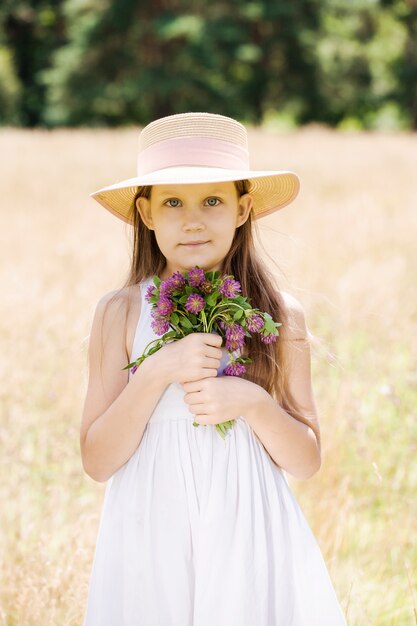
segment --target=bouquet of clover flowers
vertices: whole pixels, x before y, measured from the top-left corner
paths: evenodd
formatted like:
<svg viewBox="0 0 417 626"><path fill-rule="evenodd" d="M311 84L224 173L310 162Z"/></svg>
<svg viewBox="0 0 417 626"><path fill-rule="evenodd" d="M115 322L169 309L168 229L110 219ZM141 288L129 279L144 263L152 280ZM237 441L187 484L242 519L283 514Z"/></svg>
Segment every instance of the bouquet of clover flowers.
<svg viewBox="0 0 417 626"><path fill-rule="evenodd" d="M229 362L222 371L225 376L242 376L245 371L245 363L253 362L251 358L240 355L245 344L245 337L251 337L253 333L258 333L262 342L271 343L277 340L279 323L275 322L269 314L252 307L245 296L240 295L242 285L231 275L222 275L217 271L206 272L197 266L184 273L176 272L163 281L156 275L153 279L153 284L149 285L145 298L152 306L151 314L152 320L151 325L155 333L161 337L152 341L146 346L142 355L122 369L131 369L132 375L146 358L153 354L167 343L178 340L193 332L214 332L221 335L225 341L225 347L228 353ZM215 425L219 433L224 439L227 429L233 427L235 419ZM193 422L193 426L199 426L198 422Z"/></svg>

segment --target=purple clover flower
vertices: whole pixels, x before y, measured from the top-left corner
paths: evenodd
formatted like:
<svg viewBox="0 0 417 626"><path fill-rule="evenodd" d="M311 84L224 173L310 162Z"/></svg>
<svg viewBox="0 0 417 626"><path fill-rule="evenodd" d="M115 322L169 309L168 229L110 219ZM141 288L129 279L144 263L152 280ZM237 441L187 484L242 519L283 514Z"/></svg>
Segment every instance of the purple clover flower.
<svg viewBox="0 0 417 626"><path fill-rule="evenodd" d="M157 311L160 315L165 317L169 317L173 311L174 311L175 307L174 303L170 300L168 296L165 295L159 298L157 305Z"/></svg>
<svg viewBox="0 0 417 626"><path fill-rule="evenodd" d="M224 368L223 373L224 375L229 376L242 376L245 372L246 370L245 365L239 362L233 362L235 363L230 363Z"/></svg>
<svg viewBox="0 0 417 626"><path fill-rule="evenodd" d="M169 329L169 323L166 319L162 318L154 318L151 323L152 328L156 335L164 335Z"/></svg>
<svg viewBox="0 0 417 626"><path fill-rule="evenodd" d="M186 282L185 278L181 272L177 271L172 275L170 279L173 290L178 290L186 284Z"/></svg>
<svg viewBox="0 0 417 626"><path fill-rule="evenodd" d="M245 339L245 333L244 329L240 324L235 323L226 329L226 349L230 352L243 348L244 343Z"/></svg>
<svg viewBox="0 0 417 626"><path fill-rule="evenodd" d="M269 344L274 343L277 339L277 335L272 334L266 335L261 334L260 336L260 340L265 344Z"/></svg>
<svg viewBox="0 0 417 626"><path fill-rule="evenodd" d="M159 286L159 292L160 296L170 296L173 291L174 291L175 287L173 283L172 277L162 281L161 282Z"/></svg>
<svg viewBox="0 0 417 626"><path fill-rule="evenodd" d="M260 331L264 324L264 322L261 316L256 314L252 315L247 318L247 328L249 332L254 332L256 333Z"/></svg>
<svg viewBox="0 0 417 626"><path fill-rule="evenodd" d="M231 298L235 298L240 291L241 291L241 287L240 283L232 278L225 277L223 281L222 285L220 285L219 290L220 294L224 297Z"/></svg>
<svg viewBox="0 0 417 626"><path fill-rule="evenodd" d="M201 283L205 282L205 274L204 270L196 267L193 268L188 271L188 281L191 287L198 287Z"/></svg>
<svg viewBox="0 0 417 626"><path fill-rule="evenodd" d="M150 302L150 298L151 298L153 294L153 290L157 288L154 286L156 285L152 284L148 286L148 287L145 294L145 298L149 304Z"/></svg>
<svg viewBox="0 0 417 626"><path fill-rule="evenodd" d="M190 312L196 314L203 310L205 305L205 299L200 295L195 293L191 293L188 298L185 304L185 308Z"/></svg>
<svg viewBox="0 0 417 626"><path fill-rule="evenodd" d="M136 371L138 369L138 365L136 364L132 366L131 371L132 376Z"/></svg>

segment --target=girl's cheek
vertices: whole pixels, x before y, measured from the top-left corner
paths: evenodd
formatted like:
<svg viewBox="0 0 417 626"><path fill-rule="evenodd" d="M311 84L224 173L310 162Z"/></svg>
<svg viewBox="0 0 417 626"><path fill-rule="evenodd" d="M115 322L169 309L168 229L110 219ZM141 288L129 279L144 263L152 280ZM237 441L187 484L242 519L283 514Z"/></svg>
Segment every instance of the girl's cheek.
<svg viewBox="0 0 417 626"><path fill-rule="evenodd" d="M168 207L168 210L164 211L163 218L162 218L165 224L166 223L179 222L181 218L181 212L177 209L173 208L169 209Z"/></svg>

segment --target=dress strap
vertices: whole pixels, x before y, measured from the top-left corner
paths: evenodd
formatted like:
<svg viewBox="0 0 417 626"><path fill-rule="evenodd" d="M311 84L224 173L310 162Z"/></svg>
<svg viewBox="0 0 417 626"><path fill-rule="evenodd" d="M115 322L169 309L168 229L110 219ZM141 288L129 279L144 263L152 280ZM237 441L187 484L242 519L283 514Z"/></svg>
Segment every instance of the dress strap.
<svg viewBox="0 0 417 626"><path fill-rule="evenodd" d="M140 284L141 304L139 317L136 328L132 348L132 354L129 356L131 361L140 349L140 345L149 334L150 324L150 306L145 297L148 287L152 281L152 277L144 279Z"/></svg>

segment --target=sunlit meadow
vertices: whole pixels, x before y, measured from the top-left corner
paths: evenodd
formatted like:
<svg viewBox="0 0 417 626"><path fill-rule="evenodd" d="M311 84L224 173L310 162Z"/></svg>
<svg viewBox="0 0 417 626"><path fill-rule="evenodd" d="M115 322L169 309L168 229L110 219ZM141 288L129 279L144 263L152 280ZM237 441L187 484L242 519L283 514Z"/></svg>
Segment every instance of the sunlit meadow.
<svg viewBox="0 0 417 626"><path fill-rule="evenodd" d="M288 479L318 540L349 626L412 626L416 625L417 361L417 143L415 134L342 134L312 126L298 131L249 130L253 166L262 169L292 169L300 174L302 189L294 204L259 222L259 236L282 288L294 294L304 306L310 331L317 337L312 347L314 387L321 420L323 459L321 470L307 482ZM134 175L138 129L30 131L4 129L0 131L1 169L1 237L0 262L2 309L0 318L1 350L0 494L1 500L0 571L0 624L6 626L81 626L105 485L94 481L83 471L79 448L79 429L87 379L88 336L96 303L103 294L120 286L127 273L130 241L128 228L87 195L97 188Z"/></svg>

